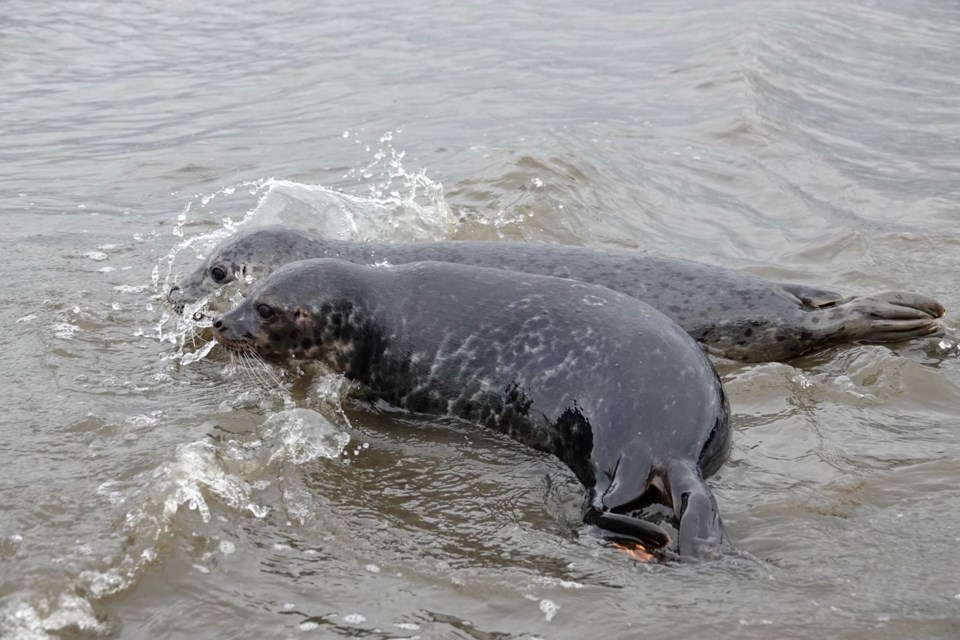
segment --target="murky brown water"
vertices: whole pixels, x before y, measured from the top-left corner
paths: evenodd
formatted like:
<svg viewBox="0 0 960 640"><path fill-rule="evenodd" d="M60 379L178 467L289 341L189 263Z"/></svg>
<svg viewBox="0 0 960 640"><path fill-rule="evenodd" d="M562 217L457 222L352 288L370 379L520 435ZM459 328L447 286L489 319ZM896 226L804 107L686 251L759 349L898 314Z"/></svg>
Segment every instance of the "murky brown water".
<svg viewBox="0 0 960 640"><path fill-rule="evenodd" d="M183 244L222 229L225 220L286 221L349 237L515 239L643 248L853 293L898 289L922 291L960 309L960 10L945 2L664 2L463 4L354 2L197 3L12 2L0 14L0 189L4 366L0 502L0 633L4 638L93 637L626 638L957 638L960 634L960 373L957 315L949 314L947 336L895 346L845 346L786 364L718 364L731 398L735 428L732 457L712 482L732 540L756 562L644 566L589 539L576 537L580 488L560 464L497 436L445 423L414 424L338 402L337 379L300 380L289 397L260 389L215 351L197 362L184 362L158 296L169 274L193 268L197 252Z"/></svg>

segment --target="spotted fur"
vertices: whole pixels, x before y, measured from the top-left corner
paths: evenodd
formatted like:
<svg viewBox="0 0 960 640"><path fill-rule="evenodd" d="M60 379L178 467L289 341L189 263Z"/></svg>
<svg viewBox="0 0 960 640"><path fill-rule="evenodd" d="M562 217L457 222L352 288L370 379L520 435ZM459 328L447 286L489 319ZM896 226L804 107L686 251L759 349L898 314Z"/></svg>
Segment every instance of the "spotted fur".
<svg viewBox="0 0 960 640"><path fill-rule="evenodd" d="M241 305L214 321L218 341L232 348L254 348L260 355L286 364L315 359L365 386L372 396L410 412L459 417L507 435L532 448L555 455L570 468L587 490L583 518L613 534L629 536L655 547L666 544L670 537L659 527L629 515L634 510L656 500L672 506L679 521L678 549L682 555L701 557L727 545L714 499L702 478L718 469L730 447L729 410L718 376L698 345L669 318L634 298L598 286L563 279L447 263L427 262L375 268L326 258L287 264L255 285Z"/></svg>
<svg viewBox="0 0 960 640"><path fill-rule="evenodd" d="M248 278L255 280L294 260L328 257L361 264L399 264L428 260L492 267L527 273L563 277L604 286L646 302L673 319L712 354L747 362L783 360L836 344L856 342L890 342L940 333L944 307L932 298L912 293L892 292L864 297L851 297L806 286L776 283L747 273L701 263L631 251L621 251L552 244L474 242L363 243L323 239L290 228L274 226L246 230L227 240L197 269L170 291L169 300L177 307L192 303L227 283L241 284ZM219 267L227 274L227 280L215 283L210 274Z"/></svg>

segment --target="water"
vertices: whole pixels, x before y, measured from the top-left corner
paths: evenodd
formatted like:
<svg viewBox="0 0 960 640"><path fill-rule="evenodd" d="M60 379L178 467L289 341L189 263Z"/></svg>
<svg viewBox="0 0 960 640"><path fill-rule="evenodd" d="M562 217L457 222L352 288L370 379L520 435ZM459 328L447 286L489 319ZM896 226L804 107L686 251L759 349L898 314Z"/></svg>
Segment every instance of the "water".
<svg viewBox="0 0 960 640"><path fill-rule="evenodd" d="M734 451L712 483L732 540L756 562L643 566L575 534L579 488L560 464L493 435L442 422L422 424L360 410L334 379L284 380L290 395L258 387L217 351L190 363L159 296L165 283L192 266L215 236L245 219L290 222L347 238L517 239L650 249L852 293L893 289L920 290L958 309L960 277L960 10L942 2L663 2L456 4L366 2L185 3L11 2L0 17L0 189L4 365L0 500L0 629L4 638L115 637L579 638L583 637L954 638L960 635L960 333L955 313L947 316L947 336L895 346L844 346L786 364L719 364L734 409Z"/></svg>

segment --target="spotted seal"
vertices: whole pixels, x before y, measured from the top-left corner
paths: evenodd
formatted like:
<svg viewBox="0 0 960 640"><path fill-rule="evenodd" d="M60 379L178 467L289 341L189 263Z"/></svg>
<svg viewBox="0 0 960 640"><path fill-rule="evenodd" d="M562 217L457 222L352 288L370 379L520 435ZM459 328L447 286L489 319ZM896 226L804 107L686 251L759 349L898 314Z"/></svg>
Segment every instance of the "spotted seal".
<svg viewBox="0 0 960 640"><path fill-rule="evenodd" d="M217 342L234 351L254 350L264 358L286 363L318 360L364 386L371 396L407 411L430 415L451 415L500 432L537 450L553 454L570 468L586 489L583 519L616 537L632 537L648 548L663 548L671 540L664 528L630 514L657 501L671 506L678 521L677 550L682 557L708 557L729 546L714 498L704 479L721 466L730 446L729 409L719 378L705 354L680 326L647 304L610 289L572 280L450 263L424 262L385 267L360 265L333 259L315 259L288 263L254 285L240 305L213 321Z"/></svg>
<svg viewBox="0 0 960 640"><path fill-rule="evenodd" d="M330 257L362 264L442 261L568 278L604 286L642 300L672 318L711 353L742 362L782 361L835 344L857 342L890 342L939 333L944 307L936 300L919 294L896 292L860 297L845 297L837 293L801 285L776 283L758 276L703 263L631 251L602 249L554 244L460 241L395 243L349 242L321 238L287 227L273 226L244 230L222 243L206 260L203 265L171 289L167 297L179 310L231 282L257 279L290 261L309 258Z"/></svg>

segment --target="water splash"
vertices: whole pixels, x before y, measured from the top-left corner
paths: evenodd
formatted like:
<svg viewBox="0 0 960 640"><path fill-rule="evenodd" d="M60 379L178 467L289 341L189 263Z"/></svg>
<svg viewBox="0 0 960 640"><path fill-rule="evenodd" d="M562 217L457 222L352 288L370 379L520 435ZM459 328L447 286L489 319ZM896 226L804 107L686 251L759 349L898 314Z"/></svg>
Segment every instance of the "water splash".
<svg viewBox="0 0 960 640"><path fill-rule="evenodd" d="M96 599L116 594L132 586L151 563L155 561L164 540L173 536L175 518L184 510L197 512L204 524L211 521L211 509L208 501L212 498L234 511L247 511L257 518L264 518L271 509L253 500L254 487L245 478L227 468L216 446L206 440L179 445L171 462L155 470L138 495L130 496L125 503L138 505L125 514L122 526L124 550L121 560L102 570L85 571L79 575L79 583L84 591Z"/></svg>
<svg viewBox="0 0 960 640"><path fill-rule="evenodd" d="M940 340L937 345L938 354L945 357L960 357L960 343L953 339L945 337Z"/></svg>
<svg viewBox="0 0 960 640"><path fill-rule="evenodd" d="M104 567L81 572L74 583L58 595L19 594L16 599L0 600L0 622L4 629L16 630L16 637L44 638L69 628L107 634L109 624L98 619L93 606L99 600L129 590L160 557L161 550L175 544L170 542L183 534L177 521L193 513L204 524L212 523L216 509L263 520L275 510L274 485L280 490L279 503L285 517L302 523L314 516L310 506L312 498L303 481L303 465L319 459L339 460L351 437L314 410L293 408L283 410L271 415L255 433L236 435L220 443L204 440L178 445L170 461L130 483L135 489L124 495L113 482L103 487L104 493L117 494L112 503L130 505L119 526L122 549L119 554L103 558ZM234 551L233 542L220 540L217 547L224 554Z"/></svg>
<svg viewBox="0 0 960 640"><path fill-rule="evenodd" d="M372 160L358 164L344 176L364 185L366 193L357 195L319 185L269 178L224 187L213 193L195 195L177 215L172 234L180 240L158 260L152 271L153 298L163 310L154 328L154 335L159 341L170 343L175 349L166 357L184 366L203 360L213 346L202 338L208 331L217 309L229 308L239 302L243 294L229 286L185 308L181 314L175 313L166 302L166 294L177 281L177 273L187 273L197 268L214 247L243 227L282 224L341 239L387 241L447 238L457 222L445 200L442 184L427 177L426 170L409 171L403 166L404 153L393 146L394 132L388 131L379 138ZM238 217L220 216L217 226L195 235L189 235L186 228L192 224L205 224L215 212L214 206L233 207L238 197L247 209Z"/></svg>
<svg viewBox="0 0 960 640"><path fill-rule="evenodd" d="M199 350L191 352L183 352L181 344L181 349L178 353L182 354L180 359L181 365L186 366L202 359L211 351L216 344L216 341L211 340L205 343Z"/></svg>
<svg viewBox="0 0 960 640"><path fill-rule="evenodd" d="M271 509L254 500L255 484L229 466L216 445L205 440L178 446L171 462L143 475L142 482L134 482L140 488L127 495L113 489L113 485L105 486L103 491L113 494L111 503L135 505L124 515L119 529L123 545L119 558L106 557L103 569L92 569L81 572L74 583L58 594L21 594L0 604L0 624L4 631L3 637L47 638L69 629L104 635L110 632L109 623L99 619L94 610L94 602L131 588L157 559L166 540L177 537L175 521L184 512L196 512L205 524L211 521L211 499L236 512L248 512L258 519L266 517Z"/></svg>
<svg viewBox="0 0 960 640"><path fill-rule="evenodd" d="M294 408L275 413L266 420L263 426L262 438L264 443L273 453L270 458L270 464L280 461L288 461L295 465L300 465L319 458L338 459L350 441L350 436L338 428L318 412L303 408Z"/></svg>

